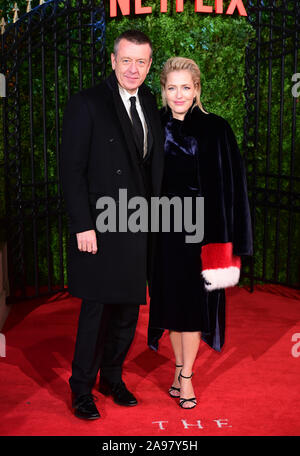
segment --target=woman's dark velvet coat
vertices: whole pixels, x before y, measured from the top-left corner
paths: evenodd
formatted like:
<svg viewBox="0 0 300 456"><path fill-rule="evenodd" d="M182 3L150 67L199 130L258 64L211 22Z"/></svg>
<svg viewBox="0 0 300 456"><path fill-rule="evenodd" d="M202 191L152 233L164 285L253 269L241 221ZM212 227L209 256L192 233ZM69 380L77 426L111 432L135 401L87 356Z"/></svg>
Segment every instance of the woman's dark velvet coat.
<svg viewBox="0 0 300 456"><path fill-rule="evenodd" d="M231 242L233 246L233 254L240 256L247 255L252 255L253 249L252 232L250 212L247 191L247 186L244 162L239 150L235 136L228 122L223 118L212 113L205 114L197 107L187 113L183 122L183 131L185 135L194 137L197 141L198 174L201 194L204 198L204 238L201 244ZM149 328L148 339L149 345L155 348L163 331ZM161 113L162 126L166 127L172 116L170 109L162 108ZM180 174L176 177L180 181Z"/></svg>
<svg viewBox="0 0 300 456"><path fill-rule="evenodd" d="M244 161L240 153L235 136L228 122L223 118L212 113L205 114L197 107L187 113L184 120L183 129L187 136L193 136L198 142L198 165L199 181L201 185L200 193L204 198L205 213L204 226L204 238L202 244L228 242L233 242L233 254L238 255L252 255L252 232ZM171 118L171 110L162 108L161 117L163 128Z"/></svg>

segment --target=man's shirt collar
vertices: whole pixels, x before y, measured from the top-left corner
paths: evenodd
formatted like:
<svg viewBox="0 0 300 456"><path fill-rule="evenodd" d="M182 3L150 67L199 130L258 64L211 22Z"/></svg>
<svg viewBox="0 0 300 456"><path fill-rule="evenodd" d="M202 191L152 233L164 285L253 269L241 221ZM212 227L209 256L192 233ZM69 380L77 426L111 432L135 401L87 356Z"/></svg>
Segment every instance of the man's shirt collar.
<svg viewBox="0 0 300 456"><path fill-rule="evenodd" d="M129 101L130 97L134 96L137 97L138 97L138 87L135 93L133 94L130 93L118 83L119 90L120 94L124 100Z"/></svg>

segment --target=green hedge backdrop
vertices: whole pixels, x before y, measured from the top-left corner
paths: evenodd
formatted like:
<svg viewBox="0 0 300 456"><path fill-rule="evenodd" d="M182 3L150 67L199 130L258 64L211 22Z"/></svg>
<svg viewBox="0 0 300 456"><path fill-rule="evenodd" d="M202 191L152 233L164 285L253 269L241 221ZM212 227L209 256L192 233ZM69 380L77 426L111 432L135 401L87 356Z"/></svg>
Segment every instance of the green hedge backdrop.
<svg viewBox="0 0 300 456"><path fill-rule="evenodd" d="M152 39L154 51L152 66L146 82L156 95L159 106L161 105L159 77L162 66L170 56L179 55L194 59L200 67L202 78L202 101L206 110L220 115L226 118L232 126L243 154L243 143L245 108L245 49L250 40L255 37L255 32L245 17L240 17L237 13L232 16L205 14L195 14L193 1L185 1L184 12L176 14L175 7L169 0L169 12L162 15L159 10L160 5L158 1L151 0L143 2L144 6L152 6L153 14L146 15L109 18L107 5L106 42L107 74L110 68L110 55L115 37L128 28L142 29ZM267 280L274 279L274 249L285 245L287 234L287 226L282 218L279 239L275 240L275 226L272 222L272 215L268 225L268 247L270 255L263 259L263 241L265 237L263 209L258 206L255 233L255 276L261 276L263 269ZM270 167L276 171L278 167L278 157L276 146L279 130L279 103L273 106L271 147L274 153L270 155ZM53 268L52 272L54 284L59 280L59 258L56 252L58 243L56 227L51 232L51 253L53 257ZM264 171L266 162L265 149L268 134L266 126L260 133L260 146L256 153L257 165L260 171ZM290 156L291 133L285 135L283 144L282 165L283 172L288 174L291 165ZM292 282L299 285L299 256L293 256L291 263ZM294 220L293 231L295 249L300 250L300 221L297 215ZM280 62L273 67L273 91L280 90L281 83L280 74ZM283 251L277 279L284 283L286 279L286 253ZM262 69L261 99L265 100L267 96L267 64ZM2 0L2 13L8 22L12 20L11 10L14 3ZM56 162L55 147L50 151L48 167L49 175L55 176ZM4 217L4 183L3 166L1 168L0 182L1 200L0 217ZM40 267L41 282L47 281L47 266L45 260ZM55 112L52 103L48 109L50 124L54 124ZM46 242L45 233L39 236L41 256ZM291 88L288 77L284 85L284 92L287 96ZM263 104L260 114L264 120L267 114L267 105ZM289 110L284 119L288 127L292 117ZM41 81L36 80L34 89L38 95L41 85ZM24 99L23 113L24 119L28 114L28 107ZM84 86L89 86L89 74L84 74ZM0 160L3 165L3 141L0 145ZM281 181L282 190L288 189L288 181ZM300 137L297 131L296 146L300 150ZM300 175L299 159L296 163L296 175ZM258 184L263 188L265 184L263 177ZM29 139L24 135L24 147ZM33 270L33 265L28 264L28 271ZM78 76L74 66L74 80ZM268 30L264 30L265 37L268 38ZM230 1L224 1L225 7ZM1 233L3 239L4 232L2 228ZM43 175L42 167L39 174ZM61 94L63 100L66 94ZM29 244L28 249L33 249ZM246 271L250 269L246 265Z"/></svg>

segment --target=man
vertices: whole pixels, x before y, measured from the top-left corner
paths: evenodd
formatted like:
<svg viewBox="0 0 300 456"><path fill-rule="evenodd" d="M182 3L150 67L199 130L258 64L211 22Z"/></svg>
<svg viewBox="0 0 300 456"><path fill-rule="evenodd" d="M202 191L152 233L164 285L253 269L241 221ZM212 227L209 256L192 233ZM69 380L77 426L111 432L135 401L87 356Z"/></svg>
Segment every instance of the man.
<svg viewBox="0 0 300 456"><path fill-rule="evenodd" d="M96 228L96 219L100 212L96 208L96 201L102 196L112 197L118 206L119 189L126 189L128 200L135 196L159 196L163 165L163 142L159 116L154 96L143 83L149 71L152 61L152 44L143 32L130 30L123 33L116 39L111 57L113 72L104 82L72 96L67 105L64 116L61 151L61 166L62 184L69 221L68 264L68 286L71 294L82 299L75 350L72 366L72 375L69 380L73 398L72 404L78 418L95 419L100 417L91 392L100 367L100 377L99 392L111 396L118 405L132 406L137 404L137 400L122 381L122 365L134 337L140 304L146 304L146 281L149 277L151 266L151 251L148 232L99 232Z"/></svg>

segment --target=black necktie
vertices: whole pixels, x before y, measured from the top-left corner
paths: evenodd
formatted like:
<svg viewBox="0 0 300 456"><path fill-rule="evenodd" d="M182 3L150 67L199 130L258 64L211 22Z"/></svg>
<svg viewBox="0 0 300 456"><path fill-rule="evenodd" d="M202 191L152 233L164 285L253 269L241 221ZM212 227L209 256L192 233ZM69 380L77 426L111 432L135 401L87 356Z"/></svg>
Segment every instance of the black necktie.
<svg viewBox="0 0 300 456"><path fill-rule="evenodd" d="M133 96L129 98L131 103L130 109L131 119L132 119L133 131L135 139L138 149L142 156L143 158L144 152L144 132L141 120L138 114L136 107L136 98L137 97Z"/></svg>

